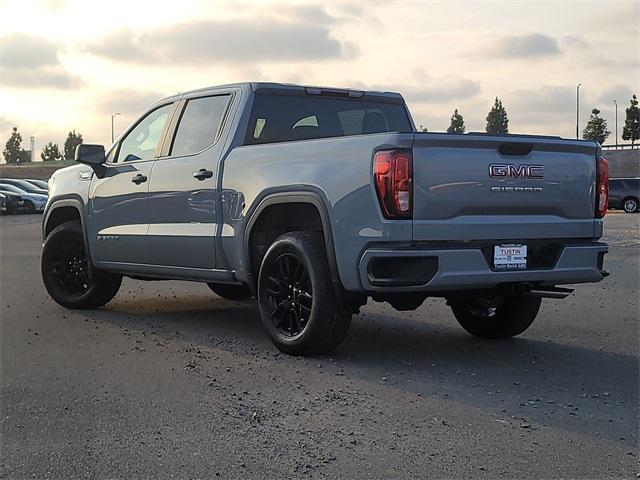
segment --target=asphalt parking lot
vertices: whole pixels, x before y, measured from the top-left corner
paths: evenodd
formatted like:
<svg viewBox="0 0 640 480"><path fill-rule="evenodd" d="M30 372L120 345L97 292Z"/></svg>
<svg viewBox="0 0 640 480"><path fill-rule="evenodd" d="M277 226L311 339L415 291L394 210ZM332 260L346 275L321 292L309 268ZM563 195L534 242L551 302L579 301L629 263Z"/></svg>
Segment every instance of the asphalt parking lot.
<svg viewBox="0 0 640 480"><path fill-rule="evenodd" d="M204 285L181 282L143 282L126 279L116 299L99 311L67 311L48 299L39 275L40 216L17 216L0 218L0 388L1 478L316 478L631 478L638 474L638 367L639 215L611 214L606 217L606 240L611 244L606 264L612 275L599 284L577 286L574 294L564 301L546 300L535 324L522 336L511 341L480 341L463 332L442 300L428 300L418 311L401 313L384 304L370 302L354 320L347 339L331 357L304 359L279 354L263 331L254 303L234 303L217 297Z"/></svg>

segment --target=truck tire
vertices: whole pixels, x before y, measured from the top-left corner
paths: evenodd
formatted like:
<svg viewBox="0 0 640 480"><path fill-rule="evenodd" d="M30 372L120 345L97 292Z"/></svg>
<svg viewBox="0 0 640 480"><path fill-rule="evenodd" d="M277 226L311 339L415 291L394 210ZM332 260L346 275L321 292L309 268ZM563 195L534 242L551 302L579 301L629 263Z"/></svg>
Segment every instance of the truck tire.
<svg viewBox="0 0 640 480"><path fill-rule="evenodd" d="M91 267L86 254L82 229L80 223L76 221L62 223L49 234L44 242L41 259L41 273L45 287L52 299L62 306L73 309L90 309L100 307L109 302L117 293L121 284L122 276L110 273Z"/></svg>
<svg viewBox="0 0 640 480"><path fill-rule="evenodd" d="M351 310L337 300L334 290L322 236L314 232L290 232L282 235L275 240L268 249L261 264L258 281L258 296L260 312L263 323L271 339L278 349L287 354L304 356L324 354L335 348L345 337L351 321Z"/></svg>
<svg viewBox="0 0 640 480"><path fill-rule="evenodd" d="M252 297L252 293L248 286L244 285L225 284L219 283L207 283L208 287L216 294L226 299L231 300L243 300L248 299Z"/></svg>
<svg viewBox="0 0 640 480"><path fill-rule="evenodd" d="M521 334L532 324L537 315L541 305L541 298L537 297L515 296L507 296L489 301L479 297L449 299L448 303L452 309L454 315L462 327L472 335L483 338L509 338Z"/></svg>
<svg viewBox="0 0 640 480"><path fill-rule="evenodd" d="M628 197L623 200L623 208L626 213L636 213L638 210L638 201L637 199L632 197Z"/></svg>

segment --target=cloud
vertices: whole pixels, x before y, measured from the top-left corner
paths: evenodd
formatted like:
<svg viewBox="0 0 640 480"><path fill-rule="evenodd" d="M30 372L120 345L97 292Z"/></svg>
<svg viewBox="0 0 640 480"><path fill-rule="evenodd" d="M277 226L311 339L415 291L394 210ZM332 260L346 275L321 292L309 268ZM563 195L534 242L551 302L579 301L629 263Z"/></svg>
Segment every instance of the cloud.
<svg viewBox="0 0 640 480"><path fill-rule="evenodd" d="M313 13L313 7L303 11L298 9L290 21L276 20L265 21L236 19L231 21L203 20L184 23L136 34L129 30L121 30L85 47L86 52L123 62L179 64L192 64L218 62L233 63L250 61L255 62L310 61L355 56L358 50L352 43L340 41L331 37L329 28L321 24L310 24L300 21L300 15Z"/></svg>
<svg viewBox="0 0 640 480"><path fill-rule="evenodd" d="M517 58L543 56L560 54L561 52L558 46L558 42L552 37L547 35L536 33L530 34L507 36L497 41L490 53L502 57Z"/></svg>
<svg viewBox="0 0 640 480"><path fill-rule="evenodd" d="M588 41L581 36L576 34L566 34L562 39L562 43L570 47L581 49L585 49L591 47Z"/></svg>
<svg viewBox="0 0 640 480"><path fill-rule="evenodd" d="M45 87L67 89L77 86L81 83L78 78L68 73L59 61L57 45L41 37L19 33L13 33L0 38L0 83L10 86L19 87Z"/></svg>
<svg viewBox="0 0 640 480"><path fill-rule="evenodd" d="M0 116L0 130L1 130L5 129L12 125L12 122L11 122L6 118L4 116Z"/></svg>
<svg viewBox="0 0 640 480"><path fill-rule="evenodd" d="M631 89L628 85L618 84L604 90L598 98L598 101L604 104L612 104L614 99L617 101L619 107L626 108L634 92L633 93Z"/></svg>
<svg viewBox="0 0 640 480"><path fill-rule="evenodd" d="M427 102L434 103L439 103L457 99L464 99L472 97L481 91L480 83L466 79L423 86L411 86L402 88L403 94L407 100L413 103L423 103Z"/></svg>
<svg viewBox="0 0 640 480"><path fill-rule="evenodd" d="M56 45L41 37L34 36L21 33L15 33L4 36L0 40L0 64L5 68L16 68L28 67L30 68L51 65L56 65L59 63Z"/></svg>
<svg viewBox="0 0 640 480"><path fill-rule="evenodd" d="M454 100L467 99L473 97L481 91L480 83L466 79L454 80L447 80L438 79L426 81L422 84L417 85L413 82L405 84L377 84L371 85L355 81L350 84L353 88L366 90L381 91L390 91L400 93L408 103L416 104L425 103L442 103ZM412 79L421 74L420 70L412 73Z"/></svg>
<svg viewBox="0 0 640 480"><path fill-rule="evenodd" d="M328 26L337 23L338 19L335 17L328 14L324 8L314 5L285 5L287 4L275 7L269 7L269 10L274 10L277 17L283 17L288 20L302 23Z"/></svg>
<svg viewBox="0 0 640 480"><path fill-rule="evenodd" d="M545 124L549 117L570 119L575 117L576 99L576 87L547 85L537 89L517 90L510 93L504 102L505 106L509 112L517 112L517 120L521 123L532 123ZM583 97L581 104L585 104Z"/></svg>
<svg viewBox="0 0 640 480"><path fill-rule="evenodd" d="M96 110L102 114L112 114L118 112L126 116L137 116L147 109L151 105L169 94L152 91L142 91L131 89L119 89L100 94L95 106Z"/></svg>
<svg viewBox="0 0 640 480"><path fill-rule="evenodd" d="M0 67L0 83L11 87L28 88L46 88L69 89L77 87L82 83L79 78L71 75L60 66L42 67L33 69L27 68L10 68Z"/></svg>
<svg viewBox="0 0 640 480"><path fill-rule="evenodd" d="M145 51L144 47L140 41L136 41L133 32L126 30L119 30L102 39L98 42L85 46L85 50L93 54L106 57L114 60L132 62L140 62L147 63L156 61L157 53L152 50Z"/></svg>

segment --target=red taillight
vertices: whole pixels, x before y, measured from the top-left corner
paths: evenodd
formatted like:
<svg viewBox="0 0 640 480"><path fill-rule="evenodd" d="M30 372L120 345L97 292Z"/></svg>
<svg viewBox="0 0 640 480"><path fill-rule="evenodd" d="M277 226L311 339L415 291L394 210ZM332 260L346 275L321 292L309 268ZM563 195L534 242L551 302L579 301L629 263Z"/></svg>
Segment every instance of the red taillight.
<svg viewBox="0 0 640 480"><path fill-rule="evenodd" d="M412 157L410 151L398 150L378 151L374 157L373 171L376 190L384 217L391 219L406 219L412 217Z"/></svg>
<svg viewBox="0 0 640 480"><path fill-rule="evenodd" d="M601 218L605 216L608 206L609 184L608 161L603 157L599 155L597 163L597 178L596 201L596 217Z"/></svg>

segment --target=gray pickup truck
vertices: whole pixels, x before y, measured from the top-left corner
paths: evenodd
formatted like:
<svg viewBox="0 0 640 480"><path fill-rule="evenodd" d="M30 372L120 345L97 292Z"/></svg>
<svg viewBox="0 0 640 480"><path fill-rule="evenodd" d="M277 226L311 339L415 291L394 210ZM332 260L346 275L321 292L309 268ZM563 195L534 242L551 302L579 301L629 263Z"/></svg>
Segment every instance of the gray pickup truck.
<svg viewBox="0 0 640 480"><path fill-rule="evenodd" d="M401 310L417 309L428 296L446 298L458 322L471 334L487 338L506 338L520 334L534 321L544 297L563 298L572 291L559 285L601 281L607 274L602 265L608 246L600 241L608 196L608 167L597 143L544 136L417 133L403 98L399 94L264 83L241 83L182 93L157 102L119 137L108 151L98 145L80 145L76 152L77 165L60 170L51 177L49 198L43 221L42 277L53 300L68 308L96 308L115 297L123 275L142 280L173 279L206 282L215 293L232 300L256 297L265 329L279 350L300 356L329 352L346 336L352 314L371 297Z"/></svg>

